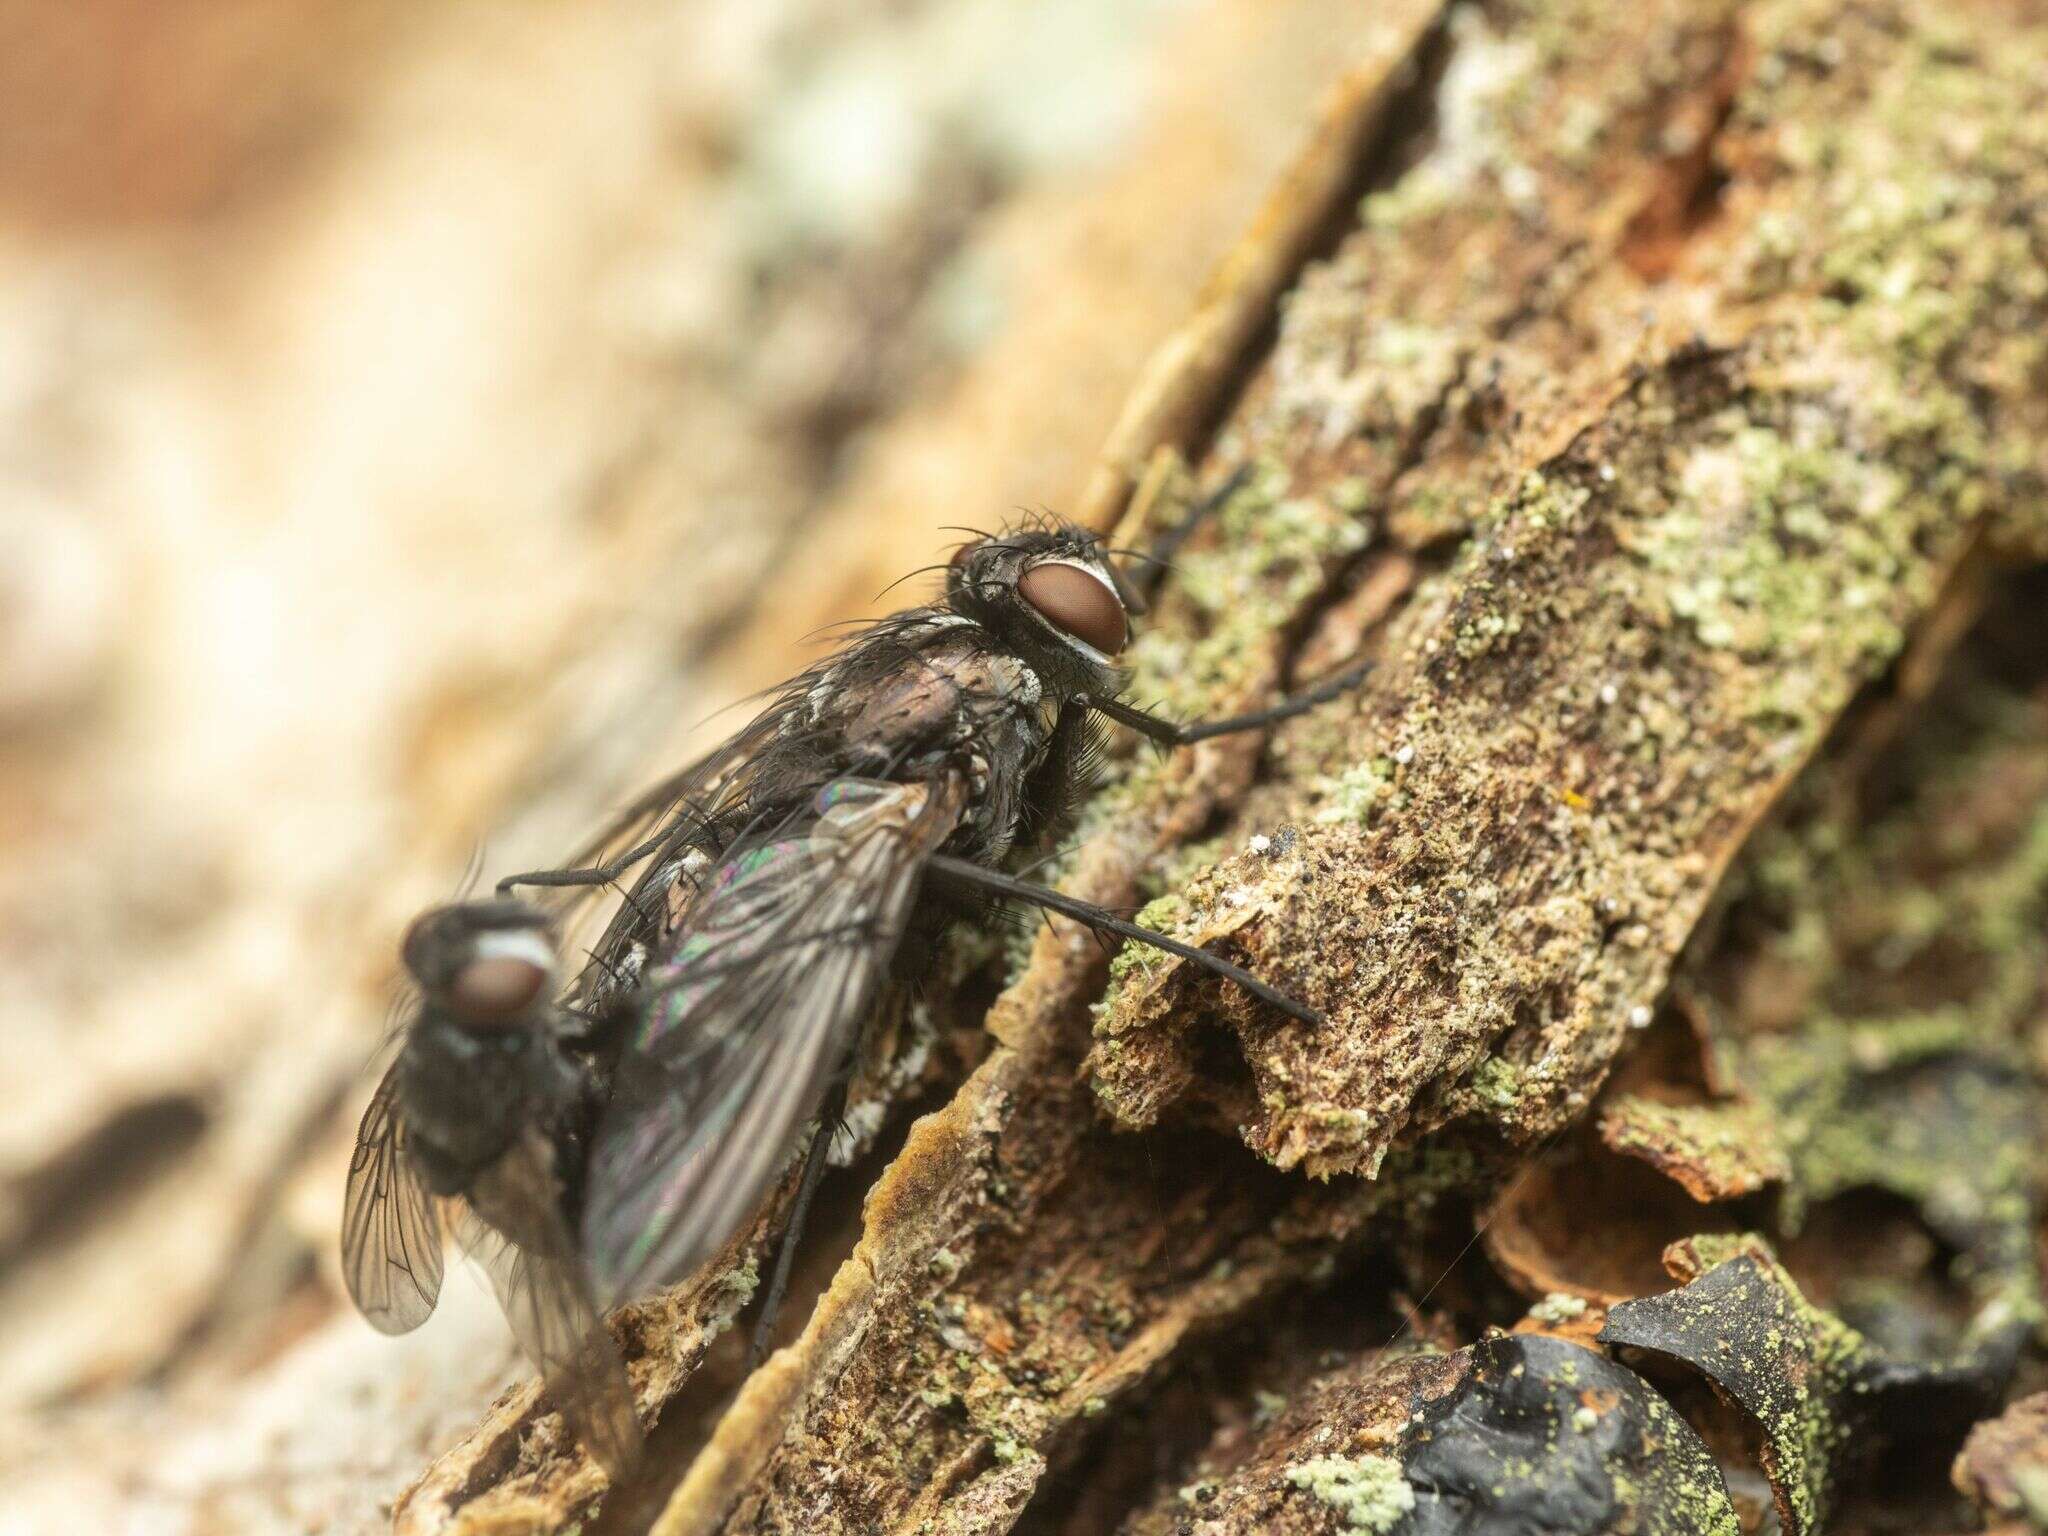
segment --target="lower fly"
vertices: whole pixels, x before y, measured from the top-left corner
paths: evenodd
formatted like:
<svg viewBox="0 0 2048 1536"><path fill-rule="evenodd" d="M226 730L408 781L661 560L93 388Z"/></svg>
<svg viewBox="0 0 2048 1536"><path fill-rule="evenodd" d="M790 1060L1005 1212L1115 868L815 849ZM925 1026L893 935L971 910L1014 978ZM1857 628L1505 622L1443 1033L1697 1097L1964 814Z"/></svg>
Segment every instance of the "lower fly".
<svg viewBox="0 0 2048 1536"><path fill-rule="evenodd" d="M573 1236L576 1130L595 1093L590 1063L569 1048L566 1024L553 1002L558 956L548 918L525 901L501 900L438 907L415 921L404 942L403 960L416 991L397 1053L363 1115L346 1189L342 1238L344 1273L352 1298L374 1327L397 1334L422 1323L436 1305L443 1275L443 1229L452 1228L492 1282L514 1333L545 1378L551 1398L598 1459L616 1472L630 1462L640 1440L630 1390Z"/></svg>

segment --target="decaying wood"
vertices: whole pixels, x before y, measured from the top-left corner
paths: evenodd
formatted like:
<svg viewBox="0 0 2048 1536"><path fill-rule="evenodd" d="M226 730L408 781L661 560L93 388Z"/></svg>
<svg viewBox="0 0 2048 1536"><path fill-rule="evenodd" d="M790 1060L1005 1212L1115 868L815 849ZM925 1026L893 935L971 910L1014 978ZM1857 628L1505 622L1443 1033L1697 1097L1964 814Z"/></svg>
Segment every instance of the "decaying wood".
<svg viewBox="0 0 2048 1536"><path fill-rule="evenodd" d="M1477 1147L1540 1149L1589 1105L1623 1047L1658 1016L1677 963L1725 895L1730 872L1855 702L1915 643L1949 649L1953 594L1982 544L2039 549L2044 444L2041 158L2048 35L1995 8L1667 2L1642 8L1519 4L1457 14L1408 111L1383 118L1382 175L1343 241L1284 296L1279 333L1216 437L1215 472L1257 466L1210 538L1184 557L1136 661L1141 689L1192 715L1267 697L1308 656L1368 649L1382 665L1360 697L1281 731L1264 752L1237 742L1121 765L1064 872L1068 888L1113 905L1162 890L1148 918L1239 957L1330 1013L1318 1032L1261 1015L1169 961L1131 955L1110 969L1085 935L1048 930L988 1018L997 1049L910 1138L868 1196L861 1238L795 1342L746 1384L683 1474L657 1530L1005 1531L1208 1332L1286 1305L1359 1249L1497 1164ZM1783 1160L1747 1174L1701 1171L1698 1191L1719 1200L1782 1176ZM1184 498L1169 464L1139 518Z"/></svg>
<svg viewBox="0 0 2048 1536"><path fill-rule="evenodd" d="M1832 1318L1842 1271L1732 1233L1872 1187L1896 1202L1869 1226L1968 1259L1941 1302L1955 1312L1955 1400L1967 1400L2041 1319L2026 1073L2043 1059L2048 938L2008 931L2048 897L2048 723L2022 686L1944 715L1974 637L2015 611L2008 573L2048 552L2048 19L2023 6L1926 0L1505 0L1448 11L1416 4L1353 61L1338 109L1233 266L1137 387L1081 504L1142 536L1241 466L1251 474L1177 566L1133 656L1139 696L1191 717L1248 707L1358 654L1380 663L1365 689L1258 741L1118 757L1058 875L1063 886L1228 954L1325 1011L1320 1030L1273 1018L1177 963L1047 927L981 1019L1000 958L961 952L927 1003L938 1032L985 1026L994 1043L874 1179L852 1247L789 1344L743 1381L703 1364L746 1301L780 1215L773 1207L701 1276L618 1320L644 1408L670 1404L643 1485L613 1498L530 1386L516 1388L399 1502L406 1532L559 1530L591 1517L682 1536L719 1532L1394 1531L1412 1507L1409 1417L1535 1360L1566 1373L1616 1311L1680 1278L1700 1297L1766 1291L1815 1371L1897 1365ZM1758 1419L1782 1519L1819 1530L1842 1494L1847 1436L1828 1405L1797 1417L1771 1393L1643 1375L1625 1326L1595 1363L1623 1471L1660 1435L1685 1441L1684 1466L1643 1529L1732 1529L1735 1505L1714 1466L1744 1455L1706 1386ZM1219 1337L1243 1341L1210 1425L1161 1430L1147 1408L1218 1365ZM1963 1474L1989 1509L2016 1507L1999 1441L1981 1436ZM1428 1314L1437 1302L1519 1329L1514 1341L1460 1341ZM1488 1278L1444 1273L1467 1250L1469 1202L1485 1213ZM1346 1327L1280 1328L1336 1288ZM1897 979L1876 959L1919 945L1933 958ZM1563 1216L1629 1239L1588 1253ZM1128 1475L1114 1445L1176 1449ZM1762 904L1782 925L1760 935L1729 916ZM1417 1331L1442 1355L1384 1350ZM1901 800L1888 770L1934 788Z"/></svg>
<svg viewBox="0 0 2048 1536"><path fill-rule="evenodd" d="M434 8L265 0L224 8L80 0L12 31L1 138L19 149L0 169L0 481L0 700L7 1123L0 1130L0 1523L111 1528L134 1510L209 1532L384 1528L390 1503L501 1389L513 1358L500 1321L450 1301L420 1337L386 1341L351 1318L331 1260L349 1132L387 1016L398 932L414 911L457 890L485 835L488 872L557 859L615 804L703 739L703 717L809 658L806 640L957 537L941 529L1069 495L1151 343L1180 317L1303 133L1303 109L1360 56L1378 24L1346 0L980 7L987 31L875 0L662 0L502 14L489 0ZM843 119L882 103L915 140L916 161L845 182ZM680 1372L696 1347L681 1327L661 1334Z"/></svg>

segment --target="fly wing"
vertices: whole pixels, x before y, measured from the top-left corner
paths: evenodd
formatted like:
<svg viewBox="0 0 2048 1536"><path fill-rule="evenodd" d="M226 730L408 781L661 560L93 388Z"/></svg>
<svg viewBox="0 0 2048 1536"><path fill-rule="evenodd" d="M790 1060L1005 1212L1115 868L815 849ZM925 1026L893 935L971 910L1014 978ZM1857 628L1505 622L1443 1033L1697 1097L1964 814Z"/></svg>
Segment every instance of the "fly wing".
<svg viewBox="0 0 2048 1536"><path fill-rule="evenodd" d="M406 1146L407 1130L396 1108L397 1069L395 1063L379 1084L362 1118L346 1184L341 1242L344 1277L349 1293L367 1321L389 1335L408 1332L427 1319L436 1304L443 1276L442 1230L435 1202L419 1178Z"/></svg>
<svg viewBox="0 0 2048 1536"><path fill-rule="evenodd" d="M764 744L785 733L795 698L795 683L760 716L709 754L652 786L622 811L571 862L583 868L630 866L613 885L572 885L545 899L566 931L575 929L608 890L623 889L624 897L589 944L591 962L569 990L571 999L585 1006L637 979L635 957L655 942L670 908L670 889L683 878L682 859L713 840L712 825L748 802L753 787L751 771Z"/></svg>
<svg viewBox="0 0 2048 1536"><path fill-rule="evenodd" d="M575 1012L602 1011L639 983L641 967L652 952L672 952L672 914L695 895L703 862L720 858L736 836L748 841L764 809L781 803L793 778L809 781L814 773L813 745L827 749L849 727L848 701L862 695L862 685L909 667L934 702L945 690L932 688L933 668L917 664L919 657L952 632L933 609L916 609L861 627L857 640L769 692L759 714L712 752L651 787L623 810L573 860L575 868L611 870L613 882L575 881L547 901L565 931L580 931L608 890L623 888L624 896L589 946L591 958L566 994Z"/></svg>
<svg viewBox="0 0 2048 1536"><path fill-rule="evenodd" d="M642 1438L624 1365L606 1328L561 1212L550 1147L542 1133L530 1129L473 1185L462 1221L466 1246L488 1275L515 1337L542 1375L549 1398L590 1454L616 1478L636 1458Z"/></svg>
<svg viewBox="0 0 2048 1536"><path fill-rule="evenodd" d="M825 787L803 817L732 849L690 907L671 959L649 971L638 1021L593 1145L583 1219L584 1250L602 1295L616 1302L643 1294L694 1270L747 1217L782 1169L870 1009L908 918L924 861L956 826L963 797L955 780L908 784L839 780Z"/></svg>

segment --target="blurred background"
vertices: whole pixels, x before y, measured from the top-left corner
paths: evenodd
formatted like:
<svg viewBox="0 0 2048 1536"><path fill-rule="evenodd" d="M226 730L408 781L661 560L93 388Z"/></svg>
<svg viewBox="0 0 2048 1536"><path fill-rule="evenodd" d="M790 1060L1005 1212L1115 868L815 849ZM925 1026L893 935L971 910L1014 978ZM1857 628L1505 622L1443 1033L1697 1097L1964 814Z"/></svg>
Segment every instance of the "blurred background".
<svg viewBox="0 0 2048 1536"><path fill-rule="evenodd" d="M492 1302L461 1280L419 1335L386 1341L350 1314L333 1263L343 1175L408 916L466 878L560 860L609 809L707 737L706 717L800 664L817 625L870 611L881 587L955 541L943 528L1070 502L1146 353L1178 319L1307 129L1314 101L1372 42L1371 9L1343 0L0 0L0 1103L0 1530L241 1531L375 1529L392 1497L518 1369Z"/></svg>

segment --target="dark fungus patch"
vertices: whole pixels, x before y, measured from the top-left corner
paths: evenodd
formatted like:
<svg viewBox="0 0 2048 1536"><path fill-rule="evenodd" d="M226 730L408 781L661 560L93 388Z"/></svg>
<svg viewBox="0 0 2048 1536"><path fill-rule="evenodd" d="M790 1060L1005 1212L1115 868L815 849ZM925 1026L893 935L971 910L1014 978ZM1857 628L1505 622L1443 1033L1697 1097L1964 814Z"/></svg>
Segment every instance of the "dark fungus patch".
<svg viewBox="0 0 2048 1536"><path fill-rule="evenodd" d="M1527 1532L1636 1531L1648 1536L1735 1532L1737 1522L1718 1468L1700 1437L1635 1373L1578 1345L1545 1336L1516 1335L1485 1340L1463 1352L1470 1365L1453 1391L1434 1401L1422 1402L1401 1443L1400 1462L1416 1501L1407 1522L1394 1529L1408 1536L1514 1536Z"/></svg>
<svg viewBox="0 0 2048 1536"><path fill-rule="evenodd" d="M1427 1348L1358 1361L1297 1387L1252 1421L1253 1438L1226 1427L1177 1488L1164 1488L1119 1529L1127 1536L1527 1536L1533 1533L1629 1532L1636 1536L1738 1536L1737 1516L1712 1452L1691 1425L1637 1373L1582 1345L1546 1335L1497 1335L1446 1354Z"/></svg>

